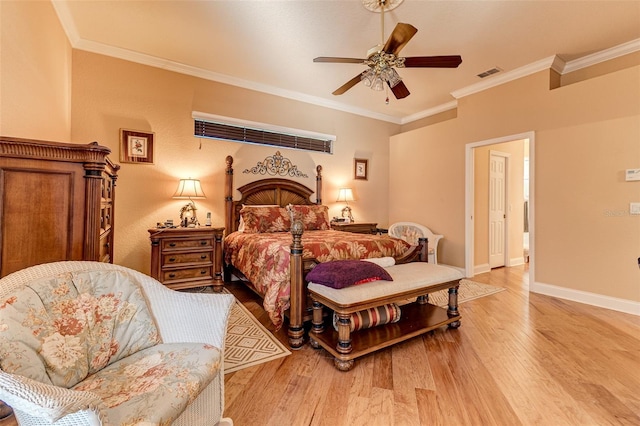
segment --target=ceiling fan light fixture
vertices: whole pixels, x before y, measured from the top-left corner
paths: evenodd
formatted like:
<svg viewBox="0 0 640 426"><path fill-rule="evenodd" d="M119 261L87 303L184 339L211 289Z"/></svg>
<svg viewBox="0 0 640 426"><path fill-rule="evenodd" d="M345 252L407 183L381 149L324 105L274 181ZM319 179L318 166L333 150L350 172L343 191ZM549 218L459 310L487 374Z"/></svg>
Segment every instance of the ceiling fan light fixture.
<svg viewBox="0 0 640 426"><path fill-rule="evenodd" d="M364 71L361 76L361 80L366 87L371 87L373 84L376 77L375 72L371 69L367 69L369 70Z"/></svg>
<svg viewBox="0 0 640 426"><path fill-rule="evenodd" d="M387 68L384 72L384 77L388 84L390 88L394 88L397 85L402 81L402 79L394 68Z"/></svg>
<svg viewBox="0 0 640 426"><path fill-rule="evenodd" d="M380 76L376 76L373 83L371 87L372 90L376 91L380 91L384 90L384 82Z"/></svg>

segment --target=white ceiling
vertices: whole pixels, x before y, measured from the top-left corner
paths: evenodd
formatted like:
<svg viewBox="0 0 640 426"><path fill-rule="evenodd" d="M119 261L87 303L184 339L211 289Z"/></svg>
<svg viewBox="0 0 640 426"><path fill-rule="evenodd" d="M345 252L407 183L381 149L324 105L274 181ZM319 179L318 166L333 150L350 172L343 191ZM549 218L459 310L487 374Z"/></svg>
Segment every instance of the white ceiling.
<svg viewBox="0 0 640 426"><path fill-rule="evenodd" d="M385 41L397 22L411 23L419 31L402 51L400 56L462 55L463 61L458 69L406 68L398 71L412 95L397 101L389 90L389 105L385 104L386 93L373 91L360 83L340 97L330 93L367 68L358 64L313 63L316 56L365 57L368 49L382 41L380 14L368 11L359 0L220 1L186 0L167 1L93 0L52 0L55 8L74 48L91 51L283 96L398 123L405 123L455 106L456 98L487 86L551 66L553 61L559 71L613 56L640 50L640 0L563 1L551 0L526 1L522 0L496 1L406 0L395 9L385 14ZM476 74L498 66L503 72L481 80Z"/></svg>

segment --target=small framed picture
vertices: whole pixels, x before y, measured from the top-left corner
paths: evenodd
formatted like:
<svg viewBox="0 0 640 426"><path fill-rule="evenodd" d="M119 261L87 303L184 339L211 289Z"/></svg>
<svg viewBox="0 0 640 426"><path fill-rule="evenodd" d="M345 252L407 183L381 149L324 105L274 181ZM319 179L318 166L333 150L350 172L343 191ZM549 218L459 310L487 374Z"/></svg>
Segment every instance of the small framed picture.
<svg viewBox="0 0 640 426"><path fill-rule="evenodd" d="M153 164L154 146L154 133L125 129L120 129L120 162L132 163Z"/></svg>
<svg viewBox="0 0 640 426"><path fill-rule="evenodd" d="M368 160L366 159L356 159L358 158L354 159L354 178L356 179L360 179L367 180L368 178Z"/></svg>

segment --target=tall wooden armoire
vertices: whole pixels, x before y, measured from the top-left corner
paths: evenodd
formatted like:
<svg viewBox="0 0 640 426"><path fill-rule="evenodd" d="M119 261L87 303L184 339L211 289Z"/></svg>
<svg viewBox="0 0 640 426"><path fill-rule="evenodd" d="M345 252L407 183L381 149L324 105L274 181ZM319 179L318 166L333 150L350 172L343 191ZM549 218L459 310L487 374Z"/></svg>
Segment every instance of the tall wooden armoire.
<svg viewBox="0 0 640 426"><path fill-rule="evenodd" d="M0 277L32 265L61 260L89 260L109 262L113 261L115 183L119 166L109 160L110 149L95 142L87 144L75 144L23 139L0 136Z"/></svg>

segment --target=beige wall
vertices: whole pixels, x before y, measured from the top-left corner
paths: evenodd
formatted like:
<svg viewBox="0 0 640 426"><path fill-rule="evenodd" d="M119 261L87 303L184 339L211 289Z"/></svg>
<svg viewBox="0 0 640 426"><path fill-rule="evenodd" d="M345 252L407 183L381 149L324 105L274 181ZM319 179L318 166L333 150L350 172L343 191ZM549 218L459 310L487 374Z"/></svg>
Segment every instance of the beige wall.
<svg viewBox="0 0 640 426"><path fill-rule="evenodd" d="M489 270L489 160L491 151L496 151L508 154L509 170L508 180L506 185L508 204L507 208L508 222L508 260L505 266L512 266L523 263L524 202L524 164L525 144L524 139L510 142L481 146L474 149L474 258L473 265L483 270Z"/></svg>
<svg viewBox="0 0 640 426"><path fill-rule="evenodd" d="M629 216L629 202L640 200L640 182L624 182L624 169L640 167L640 67L637 60L633 66L550 90L551 72L542 72L460 99L456 118L391 137L390 151L390 221L410 220L422 223L445 235L440 256L443 263L465 266L465 206L465 144L531 131L535 132L535 192L535 281L539 283L640 302L638 259L640 255L640 216Z"/></svg>
<svg viewBox="0 0 640 426"><path fill-rule="evenodd" d="M315 190L315 165L323 166L323 203L329 206L331 216L338 215L343 205L336 203L338 188L346 185L353 188L356 200L351 204L356 221L374 221L386 226L388 214L386 200L389 167L388 140L390 135L398 132L399 126L277 97L74 49L73 59L72 139L76 141L96 140L112 148L116 161L119 153L119 129L123 128L155 132L155 165L122 163L117 186L115 262L146 272L150 269L150 249L147 230L157 222L171 218L177 222L179 209L185 201L171 199L179 178L188 177L200 178L207 198L196 202L199 216L204 219L205 212L211 211L214 225L223 226L224 176L225 156L233 155L237 187L257 177L242 172L278 150L237 143L200 139L193 137L192 110L281 126L337 135L333 155L280 149L308 178L300 181ZM369 177L367 181L353 179L353 157L369 159Z"/></svg>
<svg viewBox="0 0 640 426"><path fill-rule="evenodd" d="M0 1L0 135L28 138L68 141L70 136L71 122L70 114L71 86L71 47L50 2L8 1Z"/></svg>

